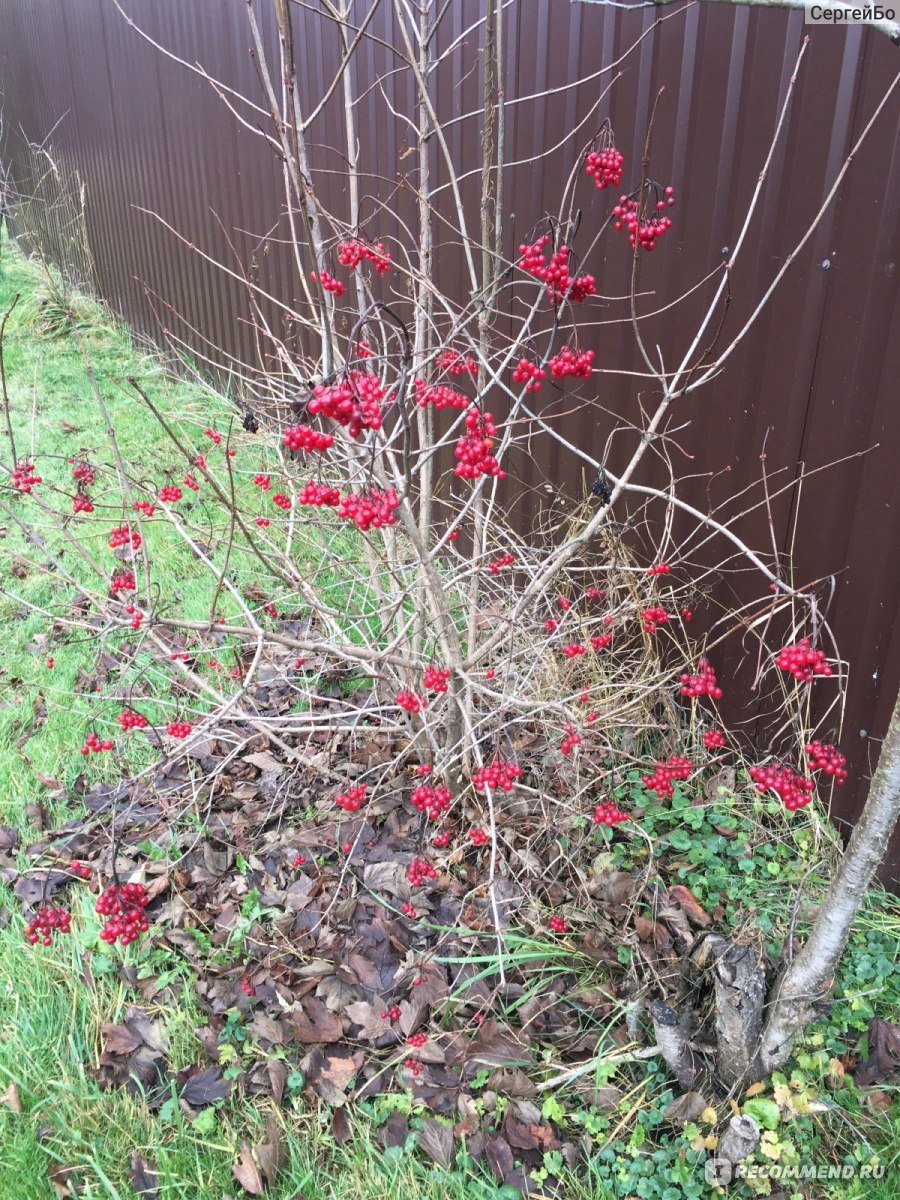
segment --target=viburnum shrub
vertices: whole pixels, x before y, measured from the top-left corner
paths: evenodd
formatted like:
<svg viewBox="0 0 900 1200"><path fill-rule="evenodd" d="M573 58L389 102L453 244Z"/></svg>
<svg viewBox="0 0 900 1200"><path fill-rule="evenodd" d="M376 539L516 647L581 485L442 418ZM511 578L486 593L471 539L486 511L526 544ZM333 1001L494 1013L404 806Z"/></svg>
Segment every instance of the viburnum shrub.
<svg viewBox="0 0 900 1200"><path fill-rule="evenodd" d="M209 329L195 330L203 361L232 371L239 403L233 422L216 413L166 415L138 377L128 380L167 449L131 458L115 435L75 465L48 454L12 402L0 490L5 526L29 529L57 594L45 612L7 578L5 593L47 626L43 636L98 648L88 727L146 728L138 707L167 714L157 725L165 779L203 781L204 798L236 795L215 785L236 761L250 783L278 760L276 791L315 832L315 868L338 864L340 887L357 887L369 865L405 863L410 887L434 886L475 915L503 969L509 914L503 880L542 889L516 912L546 929L547 890L566 913L597 904L585 883L601 842L626 843L651 800L672 801L676 782L701 801L721 764L695 748L728 749L735 800L777 819L753 792L776 792L791 812L847 779L845 759L826 737L844 678L828 632L825 588L793 585L783 556L744 541L758 497L732 496L711 514L682 498L679 431L695 419L728 421L727 396L705 407L703 387L723 374L765 305L742 295L736 328L723 321L734 287L751 287L744 233L757 217L783 131L779 122L753 187L729 209L721 264L696 263L683 295L670 294L666 255L698 243L667 238L676 197L697 193L680 175L699 155L713 179L717 165L707 146L675 162L673 183L662 184L655 116L616 143L611 129L563 132L539 202L505 160L495 73L476 138L445 138L443 60L418 25L432 7L392 9L407 42L394 63L415 101L414 137L402 171L402 205L369 137L362 136L355 56L370 49L345 6L326 6L347 51L340 86L302 113L286 5L273 6L273 26L254 40L257 73L273 116L269 137L286 191L272 211L272 254L290 254L261 277L259 263L223 264L229 290L237 276L245 286L246 349L213 346ZM676 697L742 700L726 649L736 646L759 670L742 699L780 704L770 744L753 745L748 721L709 730L703 706L672 703ZM110 776L134 773L135 737L114 743L96 733L71 745L73 763ZM109 940L127 942L146 929L146 892L115 883L104 892ZM783 214L777 284L823 217ZM175 550L191 557L191 604L162 569ZM322 803L306 805L285 781L309 770ZM556 878L529 884L530 864L551 844ZM809 688L784 687L779 671L810 684L826 715L816 726ZM721 580L735 578L748 593L733 611ZM723 466L708 458L690 467L694 480ZM323 906L322 928L343 908L335 894ZM790 645L767 644L773 629L790 629ZM484 161L456 161L456 142ZM452 112L453 122L474 130L467 112ZM166 345L180 356L185 347L167 330ZM94 443L111 425L100 411ZM305 862L283 846L281 864ZM335 777L355 780L334 798Z"/></svg>

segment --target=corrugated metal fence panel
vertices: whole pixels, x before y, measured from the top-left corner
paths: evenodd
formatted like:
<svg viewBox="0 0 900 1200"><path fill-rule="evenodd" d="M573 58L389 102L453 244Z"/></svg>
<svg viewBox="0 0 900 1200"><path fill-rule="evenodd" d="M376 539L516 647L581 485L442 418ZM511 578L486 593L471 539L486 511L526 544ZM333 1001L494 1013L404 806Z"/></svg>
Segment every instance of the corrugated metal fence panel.
<svg viewBox="0 0 900 1200"><path fill-rule="evenodd" d="M722 345L734 336L818 209L837 169L900 65L894 47L861 29L806 29L801 15L702 4L660 14L551 0L524 0L505 9L507 137L504 224L510 252L558 202L559 185L602 117L609 115L628 162L638 162L656 91L665 86L653 134L652 175L676 188L675 226L656 256L642 256L640 286L649 312L714 270L735 241L805 34L811 35L787 130L773 158L769 182L732 280L732 299ZM696 476L685 495L699 504L723 504L747 487L758 501L762 450L774 492L798 473L845 457L843 464L806 478L800 494L784 491L771 504L771 526L780 549L793 551L798 582L838 573L832 616L851 669L843 744L859 777L871 766L899 682L900 513L897 268L900 162L896 97L885 111L828 213L721 377L679 405L674 423L692 422L670 445L677 473ZM89 188L88 229L102 293L143 334L170 327L199 352L227 366L255 355L244 285L214 268L145 211L155 213L213 260L254 265L260 284L284 302L298 294L297 268L282 241L287 235L280 166L262 140L235 120L207 82L153 49L125 24L110 0L0 0L0 82L7 128L50 140L64 166L77 169ZM411 114L413 95L389 48L399 39L390 3L382 4L355 72L358 128L368 227L380 237L414 218L415 133L384 107ZM162 45L262 105L243 1L125 0L133 20ZM474 170L462 188L468 202L475 198L479 150L479 105L480 0L453 0L439 35L440 47L461 40L437 72L433 91L439 111L456 118L447 131L451 153ZM602 376L593 408L564 420L566 436L599 454L615 419L653 398L624 373ZM341 53L334 30L307 8L295 6L295 27L305 106L320 93ZM339 93L325 108L312 152L326 206L346 218L349 203L341 173L345 144ZM596 304L578 333L604 366L636 369L632 333L613 304ZM578 487L582 476L552 444L530 457L515 455L523 523L534 513L531 489ZM647 323L646 338L671 365L686 350L709 286ZM630 274L627 242L613 235L600 250L600 291L622 296ZM438 275L459 296L468 290L460 249L439 231ZM609 76L570 86L623 54L642 33L650 30L593 114ZM584 186L581 239L607 215L609 198ZM769 517L759 508L740 522L748 541L770 546ZM846 787L835 816L852 821L865 792ZM723 650L725 668L746 679L745 652L737 645ZM718 600L743 597L744 578L725 576ZM283 314L273 300L263 314L283 334ZM263 14L264 38L274 45L274 22ZM547 159L532 161L539 149L560 143ZM436 147L431 169L447 183ZM6 151L22 167L13 137ZM251 125L264 119L241 107Z"/></svg>

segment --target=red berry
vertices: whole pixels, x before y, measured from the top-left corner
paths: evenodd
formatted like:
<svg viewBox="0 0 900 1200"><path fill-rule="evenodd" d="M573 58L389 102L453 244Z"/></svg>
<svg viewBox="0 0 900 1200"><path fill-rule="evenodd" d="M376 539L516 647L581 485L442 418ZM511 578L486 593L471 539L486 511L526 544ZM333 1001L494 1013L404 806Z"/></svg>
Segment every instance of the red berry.
<svg viewBox="0 0 900 1200"><path fill-rule="evenodd" d="M473 785L477 791L483 791L488 788L511 791L516 779L522 775L522 768L510 761L499 757L490 764L477 769L473 774L472 779Z"/></svg>
<svg viewBox="0 0 900 1200"><path fill-rule="evenodd" d="M423 885L429 880L437 878L437 872L433 865L426 860L417 857L410 862L407 873L409 882L412 887L418 887Z"/></svg>
<svg viewBox="0 0 900 1200"><path fill-rule="evenodd" d="M599 803L595 806L594 815L594 820L596 824L602 824L611 827L615 824L629 819L629 815L624 811L619 809L615 802L611 800L607 800Z"/></svg>
<svg viewBox="0 0 900 1200"><path fill-rule="evenodd" d="M698 661L697 674L683 673L681 677L681 692L683 696L695 698L704 695L708 695L715 699L721 699L723 694L722 689L718 686L714 669L704 657Z"/></svg>
<svg viewBox="0 0 900 1200"><path fill-rule="evenodd" d="M335 798L336 805L348 812L353 812L358 811L366 800L367 784L352 786L346 793L340 794Z"/></svg>
<svg viewBox="0 0 900 1200"><path fill-rule="evenodd" d="M664 762L656 763L653 775L643 775L642 780L647 788L656 792L660 798L670 798L674 793L672 780L683 780L688 778L694 765L691 761L681 756L675 755Z"/></svg>

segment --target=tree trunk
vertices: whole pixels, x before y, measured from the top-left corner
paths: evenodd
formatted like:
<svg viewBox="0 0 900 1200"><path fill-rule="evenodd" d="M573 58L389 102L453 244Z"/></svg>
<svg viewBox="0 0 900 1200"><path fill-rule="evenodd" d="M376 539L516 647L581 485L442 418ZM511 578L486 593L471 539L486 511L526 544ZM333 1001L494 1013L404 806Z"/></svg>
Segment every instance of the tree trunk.
<svg viewBox="0 0 900 1200"><path fill-rule="evenodd" d="M773 989L760 1049L759 1074L767 1074L781 1067L789 1056L796 1034L817 1015L817 1007L828 995L854 919L884 853L900 812L900 700L898 696L864 808L806 944L786 969Z"/></svg>

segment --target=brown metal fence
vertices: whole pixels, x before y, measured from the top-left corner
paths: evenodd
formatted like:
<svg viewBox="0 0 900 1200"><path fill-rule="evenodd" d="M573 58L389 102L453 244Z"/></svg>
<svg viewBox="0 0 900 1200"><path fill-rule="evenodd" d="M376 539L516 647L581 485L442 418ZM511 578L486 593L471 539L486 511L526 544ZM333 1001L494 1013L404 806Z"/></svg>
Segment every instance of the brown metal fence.
<svg viewBox="0 0 900 1200"><path fill-rule="evenodd" d="M900 511L897 264L900 169L897 102L892 102L771 304L719 379L682 404L679 473L697 475L687 498L717 504L759 481L761 451L775 481L842 459L772 505L771 522L757 513L740 531L751 541L792 552L798 582L837 575L830 615L851 668L842 743L857 779L865 781L900 682ZM49 141L64 171L77 171L87 188L87 231L100 293L139 331L153 338L176 314L238 360L254 354L243 291L147 214L156 213L212 258L254 260L264 286L288 299L297 287L291 261L281 245L279 165L259 137L239 124L206 82L142 41L109 0L0 0L0 85L7 136L4 153L18 179L28 174L20 134ZM859 29L805 29L801 15L693 4L659 24L625 66L605 106L628 161L639 160L652 99L665 86L654 133L653 176L674 183L679 199L676 228L642 269L641 288L672 297L716 266L735 237L744 201L755 182L804 33L812 37L784 139L733 285L727 331L736 330L824 199L835 173L900 65L900 54L885 39ZM524 0L505 9L507 160L505 227L512 248L557 198L560 175L571 169L577 139L538 163L528 161L584 118L600 90L566 86L616 58L659 14L552 0ZM241 92L259 99L242 0L124 0L129 14L152 38ZM396 229L387 212L412 213L410 131L401 121L387 121L373 91L359 109L361 152L372 198L367 214L379 235ZM477 70L479 0L452 0L441 32L445 44L461 39L436 76L436 105L443 114L477 111L480 98ZM387 101L402 113L413 105L405 80L393 72L391 6L383 3L355 79L358 93L380 76ZM321 94L339 55L329 26L298 5L296 15L305 99ZM634 414L637 394L626 376L604 379L601 406L574 417L565 433L598 453L616 414ZM343 214L340 113L336 103L326 107L315 153L328 207ZM688 344L702 293L696 302L661 316L648 337L671 361ZM584 338L603 362L628 363L633 352L628 327L607 322L602 308ZM540 447L515 467L526 488L560 487L565 464L556 447ZM449 128L450 152L478 167L478 123L459 120ZM438 268L445 286L462 288L458 246L439 247ZM603 278L627 279L626 244L617 238L604 253ZM865 782L837 797L835 817L852 822L865 794ZM605 196L585 199L584 223L606 212ZM730 666L741 671L741 650L733 648Z"/></svg>

